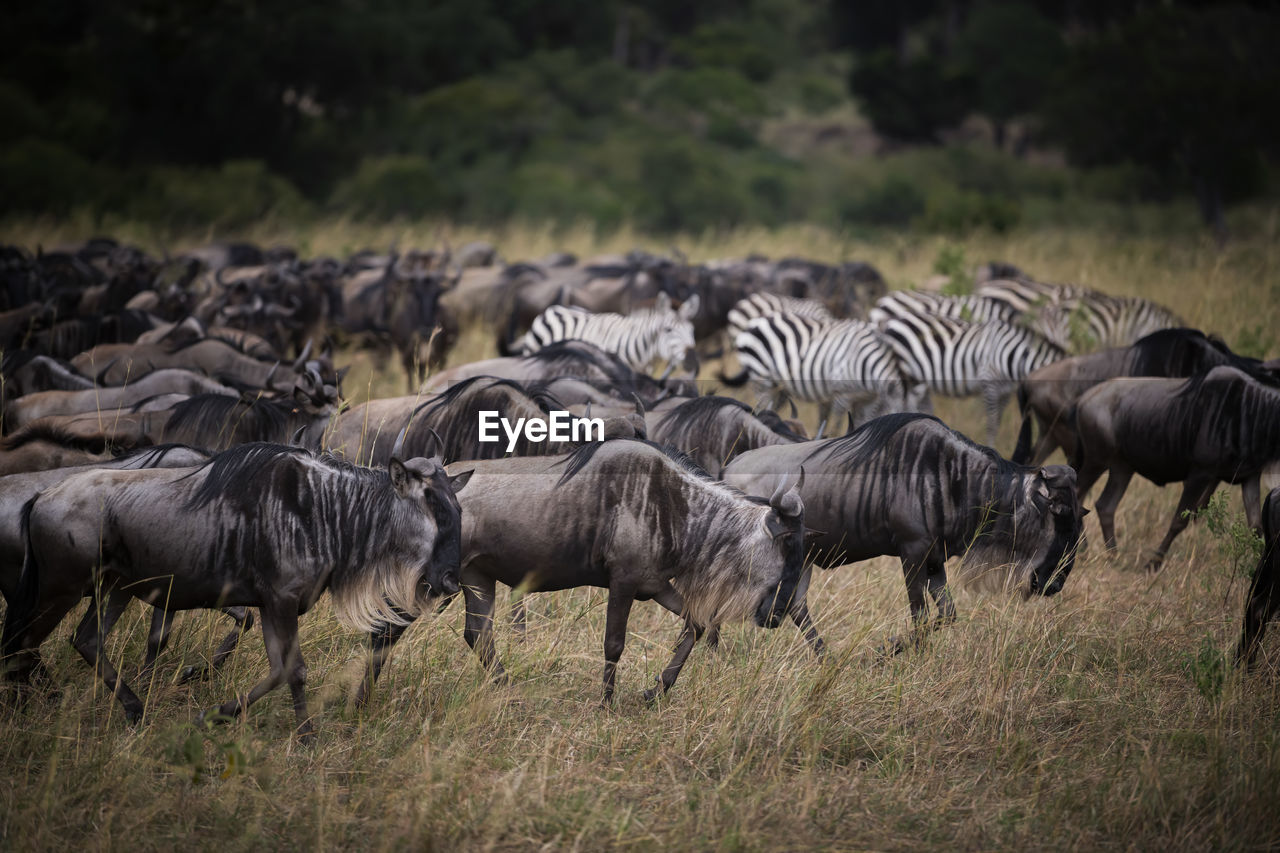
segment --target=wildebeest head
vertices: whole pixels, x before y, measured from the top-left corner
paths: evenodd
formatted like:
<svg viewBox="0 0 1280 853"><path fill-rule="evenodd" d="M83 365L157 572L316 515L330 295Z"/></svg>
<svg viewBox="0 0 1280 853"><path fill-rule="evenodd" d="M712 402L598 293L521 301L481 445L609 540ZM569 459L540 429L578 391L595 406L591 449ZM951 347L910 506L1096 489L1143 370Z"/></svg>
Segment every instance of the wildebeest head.
<svg viewBox="0 0 1280 853"><path fill-rule="evenodd" d="M995 518L989 529L980 534L966 557L966 563L975 560L991 565L1003 563L1009 565L1011 582L1028 598L1033 595L1051 596L1060 591L1073 566L1085 512L1076 496L1076 471L1069 466L1056 465L1026 470L1022 485L1024 500L1016 502L1012 517Z"/></svg>
<svg viewBox="0 0 1280 853"><path fill-rule="evenodd" d="M416 504L424 514L433 519L436 530L431 552L418 555L424 572L420 582L420 591L427 596L454 595L460 590L459 576L461 559L461 509L456 495L470 479L473 471L466 471L449 478L439 458L415 458L404 462L393 456L387 467L393 488L400 498Z"/></svg>
<svg viewBox="0 0 1280 853"><path fill-rule="evenodd" d="M699 295L695 294L688 299L676 311L671 308L670 297L663 291L658 295L654 310L657 315L665 315L668 321L663 327L657 342L657 349L659 356L672 366L678 364L691 375L696 375L699 366L696 353L693 318L697 315L700 303Z"/></svg>
<svg viewBox="0 0 1280 853"><path fill-rule="evenodd" d="M804 524L804 508L800 493L804 480L804 471L801 467L798 477L793 480L789 476L780 482L769 501L771 510L766 520L766 529L773 538L774 547L783 560L783 571L778 584L767 591L758 604L755 614L756 625L769 628L777 627L792 605L804 566L806 535Z"/></svg>

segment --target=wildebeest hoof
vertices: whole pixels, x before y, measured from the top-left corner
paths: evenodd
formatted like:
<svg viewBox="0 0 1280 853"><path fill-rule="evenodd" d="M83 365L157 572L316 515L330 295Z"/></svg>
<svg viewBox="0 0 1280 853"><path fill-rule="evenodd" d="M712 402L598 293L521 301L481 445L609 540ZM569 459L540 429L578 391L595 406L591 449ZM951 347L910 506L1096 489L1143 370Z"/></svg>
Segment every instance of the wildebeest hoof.
<svg viewBox="0 0 1280 853"><path fill-rule="evenodd" d="M137 725L143 720L143 708L125 708L124 713L126 722L132 725Z"/></svg>
<svg viewBox="0 0 1280 853"><path fill-rule="evenodd" d="M877 654L883 657L892 657L901 654L907 650L908 644L900 638L896 636L892 636L882 645L876 648Z"/></svg>
<svg viewBox="0 0 1280 853"><path fill-rule="evenodd" d="M659 697L663 695L663 694L659 687L656 686L651 688L644 690L642 694L642 698L647 704L651 705L655 704Z"/></svg>
<svg viewBox="0 0 1280 853"><path fill-rule="evenodd" d="M179 677L178 684L185 684L195 680L202 680L208 676L209 672L208 667L189 665L183 669Z"/></svg>

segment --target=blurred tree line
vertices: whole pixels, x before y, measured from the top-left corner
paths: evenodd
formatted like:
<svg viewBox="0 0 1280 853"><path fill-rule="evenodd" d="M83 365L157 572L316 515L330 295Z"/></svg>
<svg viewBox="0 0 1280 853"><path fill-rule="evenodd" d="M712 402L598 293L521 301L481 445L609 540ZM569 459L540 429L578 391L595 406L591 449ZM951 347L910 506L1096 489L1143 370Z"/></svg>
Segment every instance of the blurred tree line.
<svg viewBox="0 0 1280 853"><path fill-rule="evenodd" d="M1280 31L1270 7L1127 0L702 0L431 0L118 0L48 0L8 10L9 49L0 55L0 186L7 212L66 212L75 208L182 224L237 224L266 215L303 216L316 211L375 217L439 215L474 221L526 218L636 224L654 231L805 220L957 230L978 226L1006 228L1046 210L1086 219L1089 201L1160 201L1192 194L1205 220L1222 230L1225 206L1266 191L1278 139L1274 99L1280 66L1269 53ZM792 121L853 115L852 102L887 146L868 163L834 153L788 154L772 131ZM974 114L989 120L994 146L937 146ZM1067 174L1018 159L1033 147L1059 147L1085 171Z"/></svg>

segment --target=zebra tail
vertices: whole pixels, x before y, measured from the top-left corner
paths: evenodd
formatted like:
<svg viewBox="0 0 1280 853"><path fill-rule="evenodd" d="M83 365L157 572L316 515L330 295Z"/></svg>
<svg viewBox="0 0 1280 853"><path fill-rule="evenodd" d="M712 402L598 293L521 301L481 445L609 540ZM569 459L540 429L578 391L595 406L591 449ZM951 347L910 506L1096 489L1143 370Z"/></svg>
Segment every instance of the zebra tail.
<svg viewBox="0 0 1280 853"><path fill-rule="evenodd" d="M12 599L8 601L8 607L0 640L0 649L5 660L20 651L20 642L27 626L35 614L39 591L39 573L30 537L30 516L38 495L26 501L21 511L20 528L25 550L23 564L17 589Z"/></svg>
<svg viewBox="0 0 1280 853"><path fill-rule="evenodd" d="M1019 410L1022 416L1022 420L1015 448L1012 457L1013 462L1026 465L1031 455L1031 444L1033 436L1033 416L1028 407L1028 396L1024 385L1020 383L1017 392L1017 399Z"/></svg>
<svg viewBox="0 0 1280 853"><path fill-rule="evenodd" d="M736 376L728 376L721 370L718 374L718 378L721 382L730 387L740 387L746 384L750 377L749 371L744 367Z"/></svg>

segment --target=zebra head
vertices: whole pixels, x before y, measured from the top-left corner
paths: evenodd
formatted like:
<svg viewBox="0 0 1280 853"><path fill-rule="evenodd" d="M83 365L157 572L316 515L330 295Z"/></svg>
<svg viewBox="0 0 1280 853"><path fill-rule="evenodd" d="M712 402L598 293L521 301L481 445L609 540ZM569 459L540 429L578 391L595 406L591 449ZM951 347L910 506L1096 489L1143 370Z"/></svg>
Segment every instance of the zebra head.
<svg viewBox="0 0 1280 853"><path fill-rule="evenodd" d="M695 345L693 318L697 315L701 299L696 293L684 301L678 309L672 310L670 298L666 292L660 292L655 302L654 315L662 318L656 345L657 354L669 365L668 374L674 365L678 364L691 375L696 376L699 366Z"/></svg>

